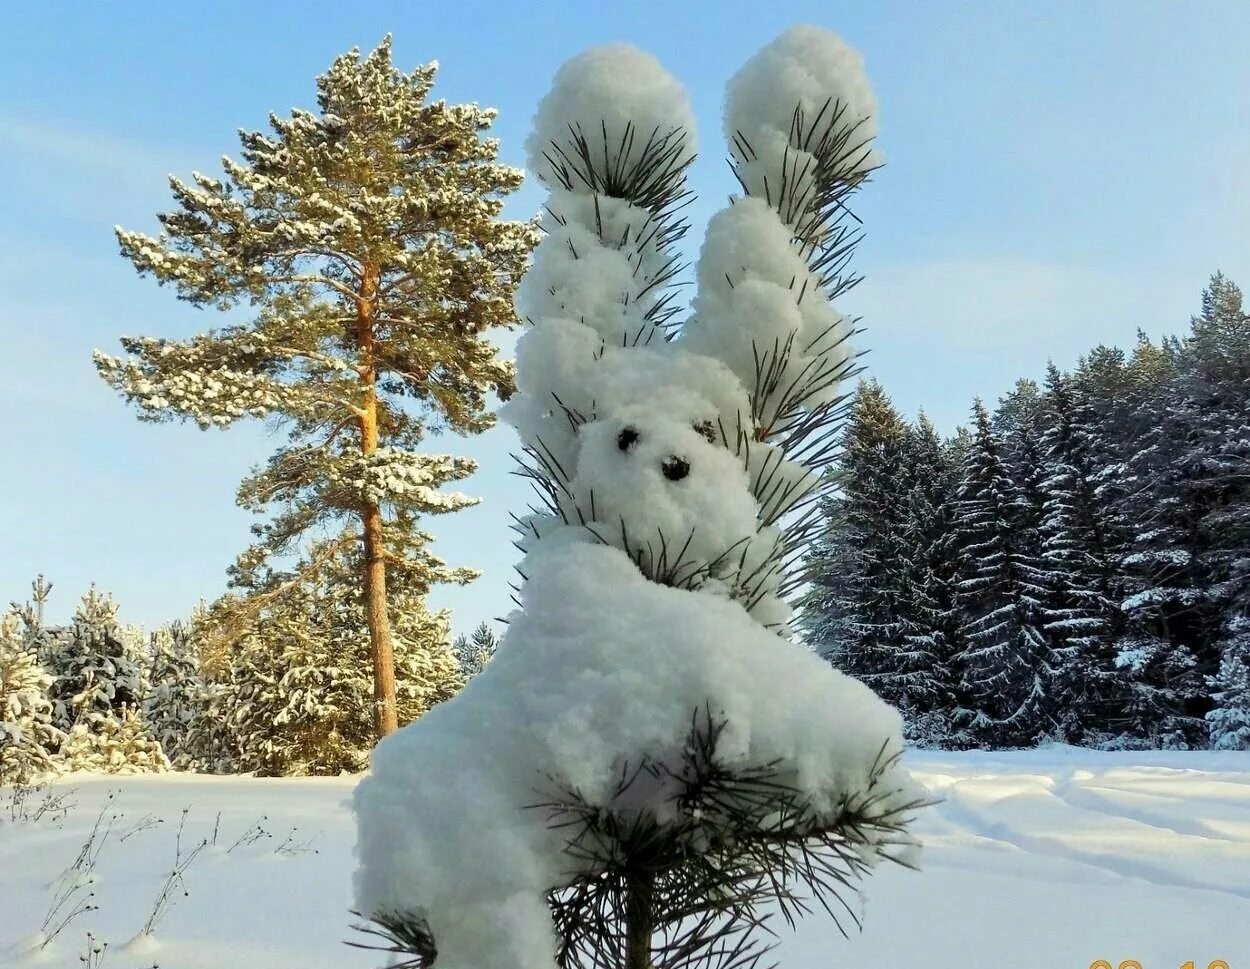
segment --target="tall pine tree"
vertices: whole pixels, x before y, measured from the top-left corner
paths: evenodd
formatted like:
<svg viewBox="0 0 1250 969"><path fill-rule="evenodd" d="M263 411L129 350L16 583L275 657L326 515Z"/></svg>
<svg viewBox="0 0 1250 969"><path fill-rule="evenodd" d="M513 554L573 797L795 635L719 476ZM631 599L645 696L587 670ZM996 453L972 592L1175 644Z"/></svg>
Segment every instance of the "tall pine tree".
<svg viewBox="0 0 1250 969"><path fill-rule="evenodd" d="M396 728L393 616L387 590L388 572L420 566L403 558L414 515L455 511L471 501L437 489L472 472L470 460L414 452L429 431L481 432L492 424L487 395L511 393L512 371L487 338L489 331L515 323L512 295L537 236L534 225L500 220L504 198L522 184L520 170L497 163L498 141L483 135L496 117L491 109L427 100L437 72L434 63L405 74L393 68L389 37L369 55L344 54L317 81L318 111L270 117L271 133L243 132L241 161L224 158L225 180L195 174L192 184L170 179L177 208L160 216L162 236L117 230L122 252L140 273L176 287L180 299L224 310L248 304L255 318L186 340L124 338L125 358L95 354L100 375L150 420L190 419L202 427L225 426L248 417L280 422L289 438L239 489L240 504L271 516L239 563L246 573L270 555L295 552L310 530L340 529L360 543L358 586L367 608L377 734ZM300 557L313 584L326 579L321 558Z"/></svg>

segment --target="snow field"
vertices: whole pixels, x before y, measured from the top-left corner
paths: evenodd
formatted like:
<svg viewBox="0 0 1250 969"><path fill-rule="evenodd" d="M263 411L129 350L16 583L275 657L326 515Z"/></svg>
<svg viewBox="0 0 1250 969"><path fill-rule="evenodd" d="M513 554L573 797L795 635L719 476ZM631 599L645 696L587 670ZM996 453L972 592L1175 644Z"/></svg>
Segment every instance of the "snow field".
<svg viewBox="0 0 1250 969"><path fill-rule="evenodd" d="M886 866L867 882L863 933L848 924L849 940L824 915L811 916L792 934L782 929L777 959L786 969L891 966L961 969L1000 966L1085 969L1098 959L1139 961L1144 969L1178 969L1190 959L1200 968L1222 958L1233 969L1250 968L1250 754L1231 752L1108 753L1053 748L1009 753L910 752L906 759L915 776L942 803L919 814L915 829L924 843L919 873ZM256 966L351 969L383 965L380 955L348 948L354 827L346 802L359 778L261 779L172 774L121 778L78 774L57 781L56 792L72 791L73 808L63 820L10 821L7 789L0 800L0 967L78 966L88 929L109 943L101 969L221 969ZM73 862L110 792L117 792L107 812L120 814L98 855L93 887L99 910L81 915L38 956L17 956L11 947L37 930L52 896L51 883ZM185 873L187 896L178 896L155 931L155 944L149 952L120 951L142 926L172 864L177 819L189 807L184 844L211 837L220 811L217 846L202 853ZM261 818L269 836L228 849ZM311 837L311 850L277 851L294 828L297 848ZM149 814L164 820L121 840Z"/></svg>

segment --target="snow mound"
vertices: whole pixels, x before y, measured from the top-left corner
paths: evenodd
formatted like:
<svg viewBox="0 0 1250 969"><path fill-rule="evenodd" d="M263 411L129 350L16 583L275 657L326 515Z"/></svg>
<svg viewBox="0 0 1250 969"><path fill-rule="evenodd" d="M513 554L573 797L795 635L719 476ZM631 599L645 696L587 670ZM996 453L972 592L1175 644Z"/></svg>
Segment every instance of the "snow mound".
<svg viewBox="0 0 1250 969"><path fill-rule="evenodd" d="M551 969L555 944L545 893L568 882L574 860L563 850L568 834L547 826L541 811L524 808L549 799L551 777L595 803L608 800L623 765L623 752L648 752L654 760L679 757L690 729L692 710L706 701L728 724L723 751L731 764L787 764L787 779L819 809L829 811L866 786L885 739L898 745L899 717L865 687L753 622L739 604L708 594L667 588L646 579L620 550L594 544L540 545L526 558L522 604L490 665L458 697L430 711L419 723L384 740L375 751L372 772L358 787L353 802L360 824L357 902L367 913L410 912L416 899L439 946L439 964L451 969ZM899 770L879 808L883 813L917 797L905 775Z"/></svg>

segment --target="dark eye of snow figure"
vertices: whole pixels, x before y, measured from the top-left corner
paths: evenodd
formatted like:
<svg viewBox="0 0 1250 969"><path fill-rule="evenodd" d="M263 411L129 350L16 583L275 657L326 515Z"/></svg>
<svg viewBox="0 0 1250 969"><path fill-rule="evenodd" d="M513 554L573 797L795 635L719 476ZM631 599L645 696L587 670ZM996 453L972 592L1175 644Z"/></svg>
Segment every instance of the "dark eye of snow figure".
<svg viewBox="0 0 1250 969"><path fill-rule="evenodd" d="M684 479L689 474L690 468L689 462L685 459L674 455L665 458L662 464L662 470L665 477L672 481L678 481Z"/></svg>
<svg viewBox="0 0 1250 969"><path fill-rule="evenodd" d="M629 451L638 441L640 436L637 430L631 426L625 426L619 433L617 439L617 446L622 451Z"/></svg>
<svg viewBox="0 0 1250 969"><path fill-rule="evenodd" d="M693 425L693 429L708 441L709 443L716 444L716 430L712 420L703 420Z"/></svg>

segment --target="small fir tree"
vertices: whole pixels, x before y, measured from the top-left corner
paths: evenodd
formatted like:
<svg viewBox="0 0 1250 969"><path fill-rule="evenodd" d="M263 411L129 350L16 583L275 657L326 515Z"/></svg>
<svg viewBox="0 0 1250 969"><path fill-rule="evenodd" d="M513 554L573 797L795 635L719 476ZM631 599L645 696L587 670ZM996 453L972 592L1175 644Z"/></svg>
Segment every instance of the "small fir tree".
<svg viewBox="0 0 1250 969"><path fill-rule="evenodd" d="M11 611L0 617L0 785L26 783L38 776L55 770L54 756L64 738L53 722L53 706L47 694L53 679L40 667L32 641L31 629L16 612Z"/></svg>
<svg viewBox="0 0 1250 969"><path fill-rule="evenodd" d="M125 774L162 772L170 769L170 763L137 709L126 705L109 716L84 709L68 733L61 748L59 760L61 769L68 771Z"/></svg>
<svg viewBox="0 0 1250 969"><path fill-rule="evenodd" d="M118 608L111 596L92 587L82 598L68 627L47 632L42 641L44 664L54 679L50 692L54 707L57 726L67 732L81 719L98 715L106 718L126 707L135 708L142 703L145 680L142 658L137 651L138 631L124 627L118 620Z"/></svg>
<svg viewBox="0 0 1250 969"><path fill-rule="evenodd" d="M498 645L498 641L487 623L483 621L467 636L462 634L456 638L453 648L458 660L461 674L466 682L479 673L491 659Z"/></svg>
<svg viewBox="0 0 1250 969"><path fill-rule="evenodd" d="M143 705L143 715L153 734L174 766L183 770L191 764L192 756L188 746L188 733L202 699L203 687L200 676L199 665L189 627L180 622L174 622L155 631L151 638L149 669L149 687Z"/></svg>
<svg viewBox="0 0 1250 969"><path fill-rule="evenodd" d="M396 728L394 613L387 573L413 567L401 559L414 515L455 511L472 500L438 489L473 472L471 460L414 452L428 431L480 432L492 425L487 395L511 393L513 372L488 340L489 331L515 323L512 295L537 235L533 224L500 220L504 198L521 185L522 171L497 163L498 141L484 136L496 114L487 108L427 101L437 72L434 63L405 74L393 68L389 37L369 55L345 54L317 82L318 111L270 117L271 133L243 132L241 162L226 158L224 181L196 173L191 184L171 178L177 209L161 215L162 236L117 230L122 252L140 273L172 285L183 300L224 310L246 303L256 317L184 341L124 337L125 358L95 353L99 374L149 420L187 419L203 427L225 427L245 417L278 421L289 430L288 442L239 487L240 505L271 516L239 563L246 572L274 553L289 553L311 529L353 522L361 549L356 583L367 605L377 735ZM319 556L306 555L304 582L324 584Z"/></svg>
<svg viewBox="0 0 1250 969"><path fill-rule="evenodd" d="M243 594L230 594L212 606L200 627L215 668L209 675L210 695L203 720L194 724L193 741L206 770L220 764L231 770L271 775L333 774L364 769L374 738L370 710L369 638L366 601L351 577L359 566L357 544L350 533L336 541L314 545L310 553L324 558L324 565L315 572L323 584L313 584L301 562L289 570L262 570L253 574ZM462 683L459 665L449 643L447 614L429 612L423 603L431 581L464 581L468 576L425 552L420 570L392 570L391 594L395 637L398 708L401 723L407 723L455 693Z"/></svg>

